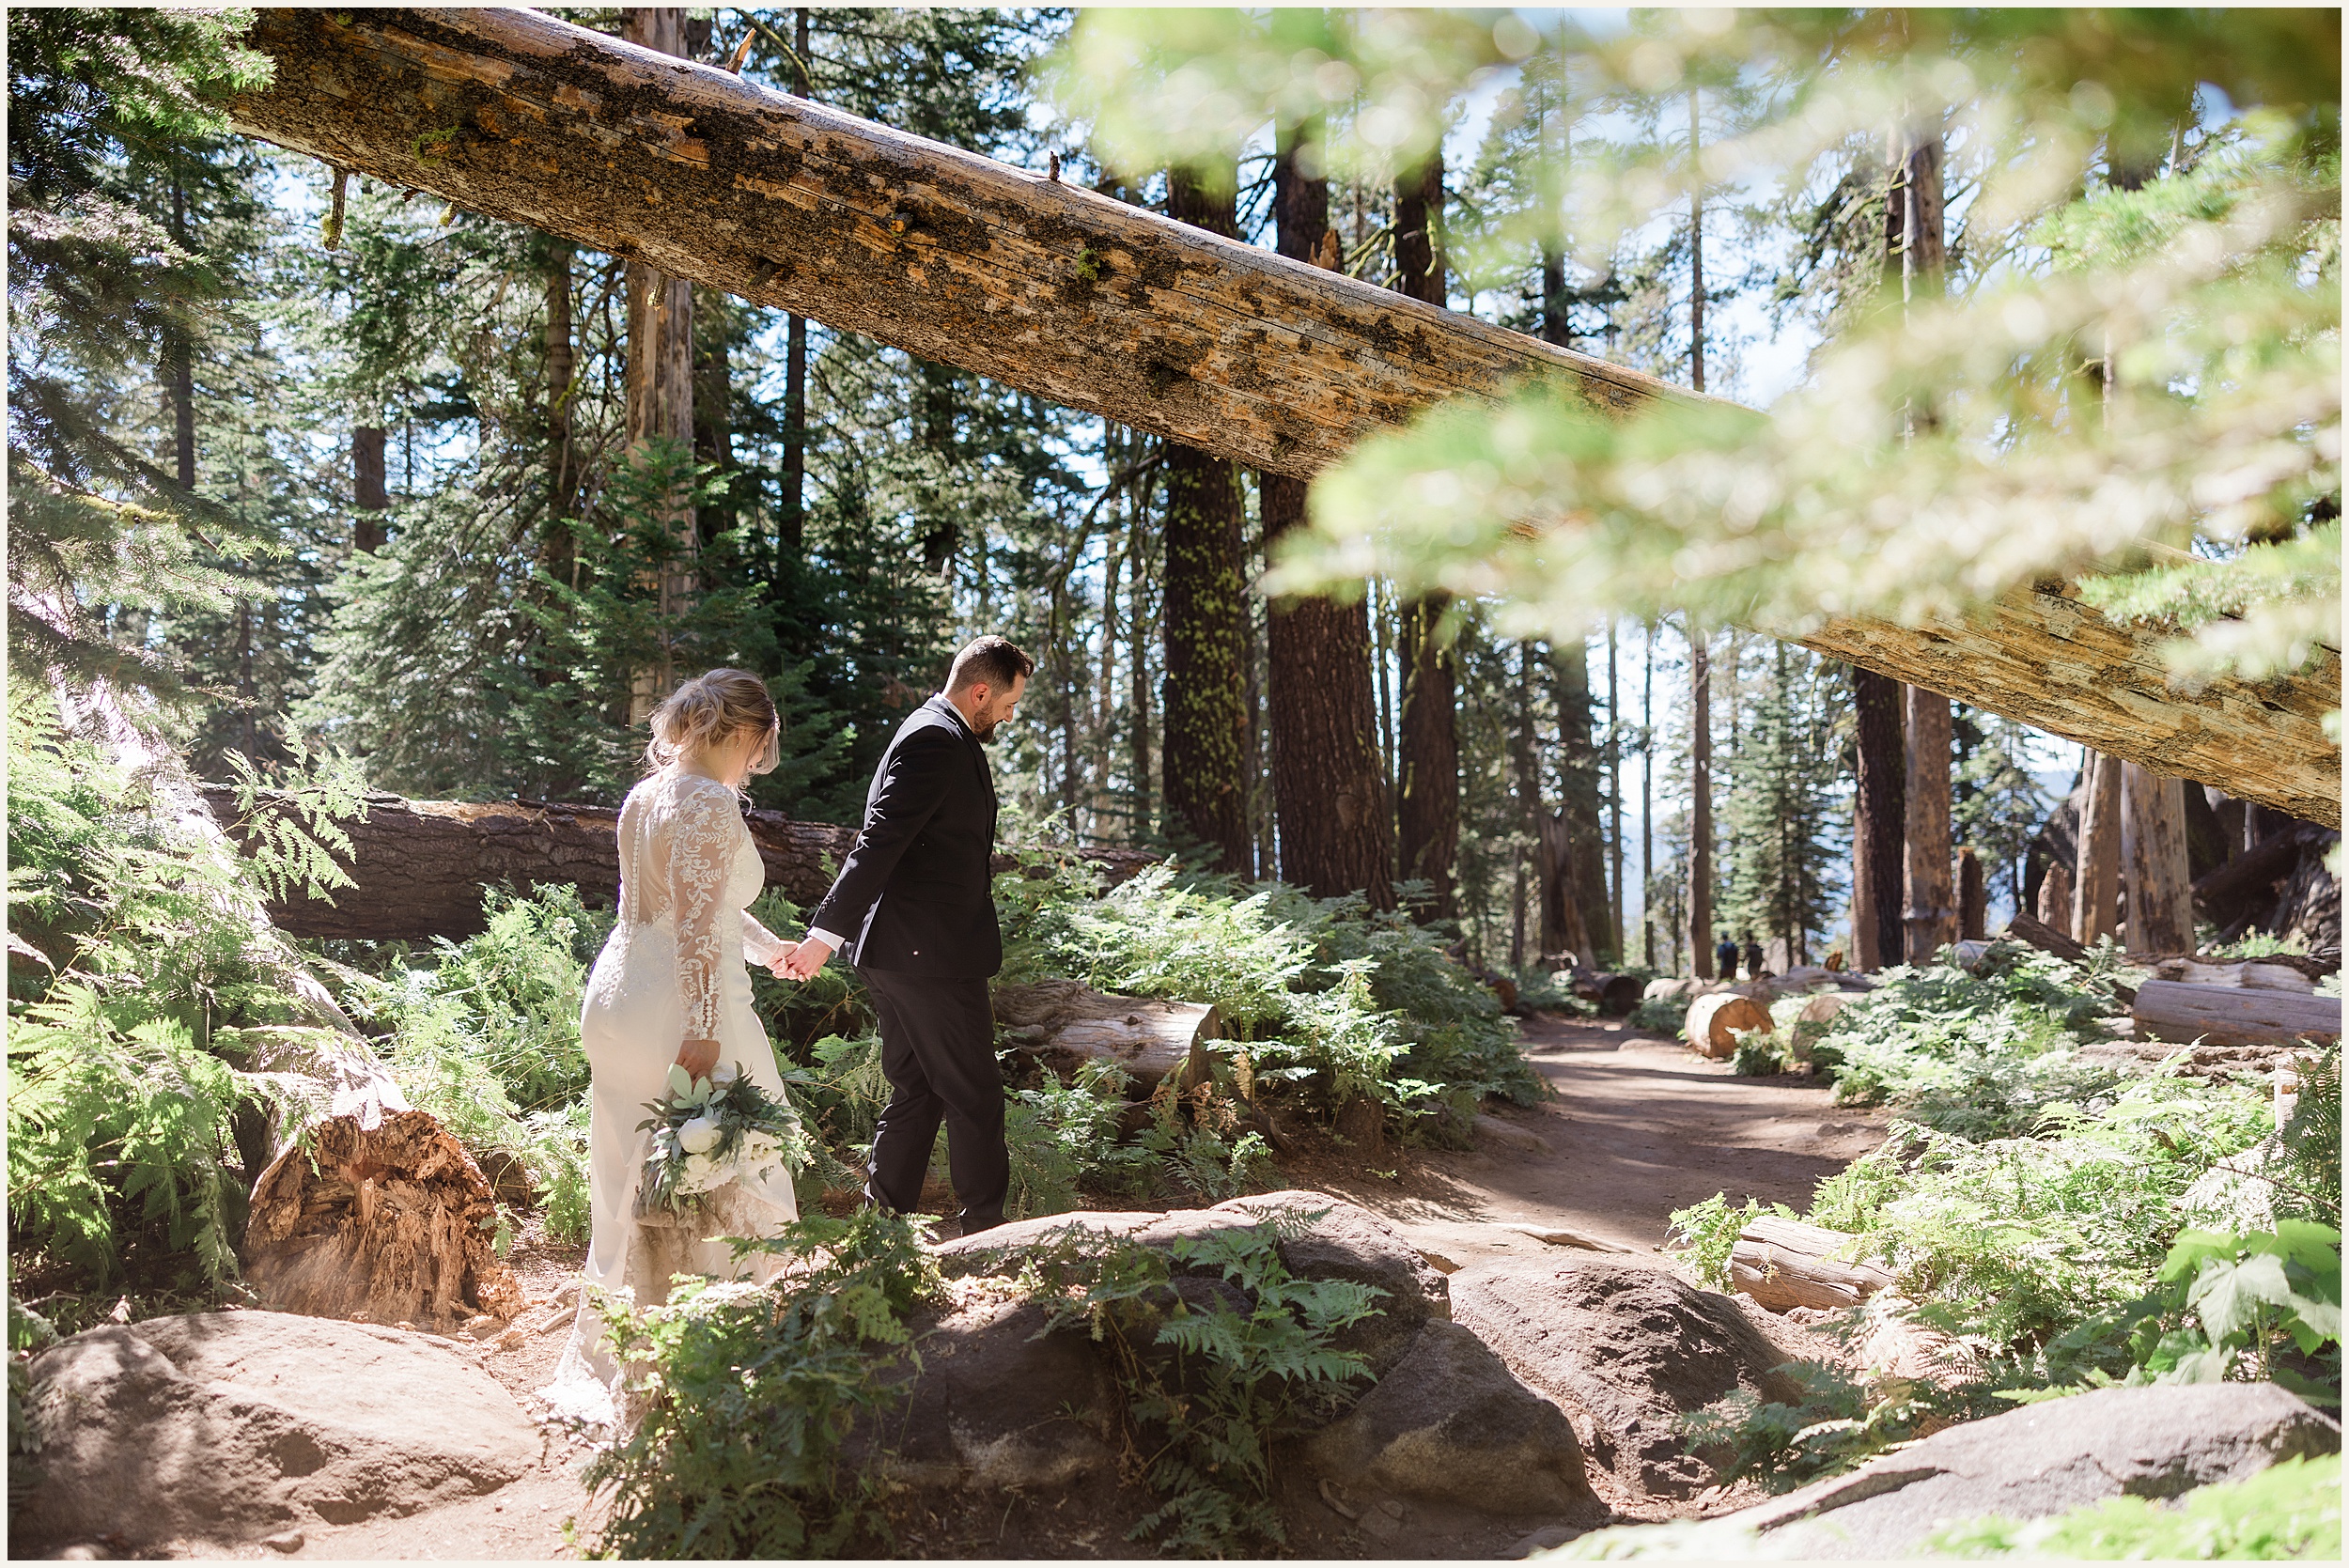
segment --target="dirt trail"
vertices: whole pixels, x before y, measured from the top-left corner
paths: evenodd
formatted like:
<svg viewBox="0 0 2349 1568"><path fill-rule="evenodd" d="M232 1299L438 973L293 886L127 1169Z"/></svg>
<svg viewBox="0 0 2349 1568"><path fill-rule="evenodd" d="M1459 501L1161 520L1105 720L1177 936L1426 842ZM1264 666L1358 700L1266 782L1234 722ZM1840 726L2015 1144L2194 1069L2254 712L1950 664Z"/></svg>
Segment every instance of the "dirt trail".
<svg viewBox="0 0 2349 1568"><path fill-rule="evenodd" d="M1473 1149L1367 1158L1324 1144L1285 1173L1286 1182L1339 1193L1387 1216L1414 1245L1455 1265L1566 1247L1596 1249L1663 1265L1670 1212L1721 1191L1803 1206L1816 1182L1881 1141L1886 1113L1832 1107L1828 1087L1807 1078L1741 1078L1671 1040L1611 1024L1538 1015L1523 1025L1528 1056L1557 1093L1540 1106L1481 1118ZM561 1523L584 1500L574 1475L585 1451L556 1440L537 1475L490 1497L408 1516L312 1529L292 1556L351 1559L541 1559L567 1554ZM485 1369L522 1398L550 1379L565 1336L550 1332L517 1351L478 1353ZM531 1238L515 1257L533 1296L549 1295L578 1267L580 1253ZM255 1545L233 1555L268 1559L281 1554Z"/></svg>
<svg viewBox="0 0 2349 1568"><path fill-rule="evenodd" d="M1385 1214L1415 1245L1460 1265L1580 1241L1660 1260L1671 1212L1720 1192L1804 1207L1815 1184L1882 1141L1887 1112L1832 1106L1829 1088L1813 1078L1743 1078L1682 1045L1621 1024L1535 1015L1522 1028L1528 1056L1556 1093L1541 1106L1482 1118L1473 1150L1423 1153L1390 1179L1364 1163L1361 1175L1325 1174L1317 1184ZM1526 1232L1548 1232L1556 1240L1542 1242Z"/></svg>

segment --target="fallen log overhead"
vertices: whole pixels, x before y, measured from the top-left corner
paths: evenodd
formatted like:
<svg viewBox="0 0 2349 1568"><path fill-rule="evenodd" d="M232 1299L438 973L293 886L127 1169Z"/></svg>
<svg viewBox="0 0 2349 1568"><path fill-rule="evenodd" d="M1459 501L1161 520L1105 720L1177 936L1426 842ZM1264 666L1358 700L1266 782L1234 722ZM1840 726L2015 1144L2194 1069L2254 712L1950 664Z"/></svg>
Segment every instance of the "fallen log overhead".
<svg viewBox="0 0 2349 1568"><path fill-rule="evenodd" d="M413 800L381 794L369 798L366 818L341 824L353 843L348 870L357 886L340 890L331 903L299 897L267 906L277 930L303 938L355 939L463 939L485 929L484 889L574 885L590 905L612 906L618 887L615 807L515 801L483 804ZM804 907L819 901L854 841L853 829L801 821L770 811L751 810L744 816L764 866L768 886ZM1117 882L1152 861L1140 853L1094 849L1083 855ZM234 791L226 785L203 785L204 801L225 828L233 820ZM994 869L1011 870L1018 862L999 854ZM279 810L272 797L263 796L260 810Z"/></svg>
<svg viewBox="0 0 2349 1568"><path fill-rule="evenodd" d="M1678 392L1653 379L1058 182L529 11L486 9L263 10L250 41L276 63L273 84L231 103L240 129L349 171L432 193L465 210L518 222L1172 438L1266 471L1310 477L1362 437L1455 396L1498 396L1535 378L1570 381L1595 409L1621 411ZM1841 619L1797 640L1839 658L2028 722L2104 752L2332 826L2340 825L2340 754L2321 728L2341 683L2338 653L2304 675L2270 682L2216 680L2189 693L2170 689L2156 630L2122 629L2058 589L2010 594L1986 619L1912 629L1867 619Z"/></svg>

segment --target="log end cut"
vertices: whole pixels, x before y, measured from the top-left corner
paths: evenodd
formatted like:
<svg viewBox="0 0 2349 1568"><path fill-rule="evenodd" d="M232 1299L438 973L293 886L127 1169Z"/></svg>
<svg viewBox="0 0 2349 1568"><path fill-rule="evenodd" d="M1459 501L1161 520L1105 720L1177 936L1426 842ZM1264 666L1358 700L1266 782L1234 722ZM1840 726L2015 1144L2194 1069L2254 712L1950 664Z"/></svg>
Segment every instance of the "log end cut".
<svg viewBox="0 0 2349 1568"><path fill-rule="evenodd" d="M1719 992L1699 997L1690 1006L1684 1024L1684 1036L1698 1051L1714 1060L1726 1060L1735 1052L1738 1034L1768 1031L1772 1026L1767 1011L1751 998L1733 992Z"/></svg>

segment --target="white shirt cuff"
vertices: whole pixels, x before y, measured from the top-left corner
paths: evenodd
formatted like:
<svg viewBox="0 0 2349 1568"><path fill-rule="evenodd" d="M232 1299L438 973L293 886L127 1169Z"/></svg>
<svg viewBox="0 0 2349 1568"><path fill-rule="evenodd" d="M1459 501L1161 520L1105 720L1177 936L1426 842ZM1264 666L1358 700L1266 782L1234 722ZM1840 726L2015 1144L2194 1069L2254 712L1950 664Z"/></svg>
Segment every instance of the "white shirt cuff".
<svg viewBox="0 0 2349 1568"><path fill-rule="evenodd" d="M820 942L824 944L834 953L838 953L844 944L842 939L832 932L818 928L810 928L806 934L806 940Z"/></svg>

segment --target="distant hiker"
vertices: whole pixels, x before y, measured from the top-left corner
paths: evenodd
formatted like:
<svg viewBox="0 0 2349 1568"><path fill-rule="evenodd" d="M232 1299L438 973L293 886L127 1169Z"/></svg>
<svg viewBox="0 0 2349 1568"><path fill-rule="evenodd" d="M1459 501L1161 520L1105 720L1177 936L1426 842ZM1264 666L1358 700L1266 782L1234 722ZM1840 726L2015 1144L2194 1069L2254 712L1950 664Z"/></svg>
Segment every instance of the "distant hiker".
<svg viewBox="0 0 2349 1568"><path fill-rule="evenodd" d="M1766 956L1764 949L1758 942L1751 932L1747 932L1743 951L1747 976L1750 980L1762 978L1766 970Z"/></svg>
<svg viewBox="0 0 2349 1568"><path fill-rule="evenodd" d="M1738 949L1735 939L1725 934L1721 939L1715 953L1717 973L1721 980L1735 980L1738 961Z"/></svg>

